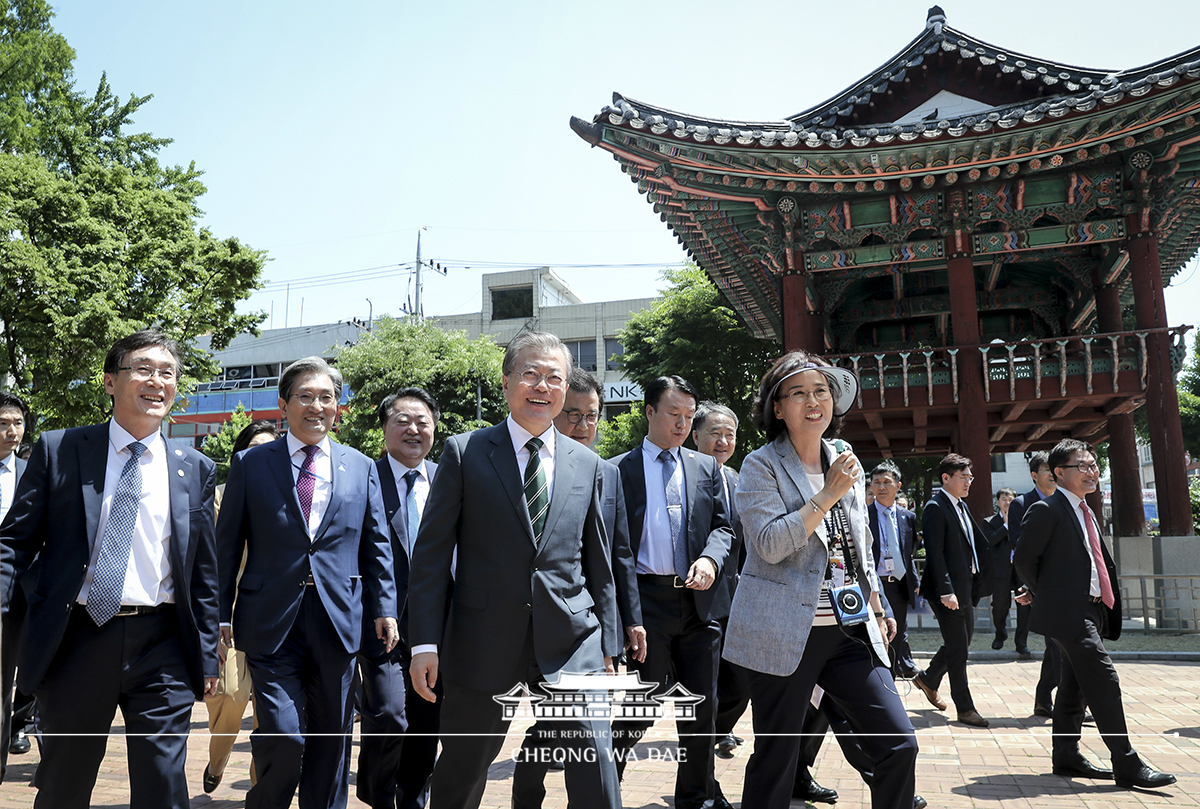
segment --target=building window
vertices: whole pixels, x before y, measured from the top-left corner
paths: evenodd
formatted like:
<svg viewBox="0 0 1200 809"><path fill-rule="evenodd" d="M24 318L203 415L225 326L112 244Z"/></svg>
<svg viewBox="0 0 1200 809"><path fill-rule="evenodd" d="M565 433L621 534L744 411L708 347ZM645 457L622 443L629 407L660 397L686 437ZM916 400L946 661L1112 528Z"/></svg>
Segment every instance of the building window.
<svg viewBox="0 0 1200 809"><path fill-rule="evenodd" d="M992 473L1003 473L1007 471L1006 466L1006 456L1003 454L994 454L990 456L990 465Z"/></svg>
<svg viewBox="0 0 1200 809"><path fill-rule="evenodd" d="M508 289L492 289L492 311L491 316L493 320L505 319L528 318L533 316L533 286Z"/></svg>
<svg viewBox="0 0 1200 809"><path fill-rule="evenodd" d="M583 370L595 373L597 369L596 344L594 340L584 341L566 341L565 344L571 352L575 366Z"/></svg>
<svg viewBox="0 0 1200 809"><path fill-rule="evenodd" d="M607 371L615 371L620 370L616 361L616 358L624 354L624 348L616 338L605 338L605 355L606 361L605 366Z"/></svg>

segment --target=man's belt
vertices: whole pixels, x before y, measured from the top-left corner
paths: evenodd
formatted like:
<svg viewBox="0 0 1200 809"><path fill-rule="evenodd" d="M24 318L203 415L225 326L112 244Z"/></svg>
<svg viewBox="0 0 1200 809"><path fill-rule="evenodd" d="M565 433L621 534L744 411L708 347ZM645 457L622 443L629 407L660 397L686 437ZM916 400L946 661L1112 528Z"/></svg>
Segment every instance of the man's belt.
<svg viewBox="0 0 1200 809"><path fill-rule="evenodd" d="M1090 603L1099 604L1103 602L1102 596L1091 596L1089 595L1088 599Z"/></svg>
<svg viewBox="0 0 1200 809"><path fill-rule="evenodd" d="M676 589L684 589L685 583L679 576L675 575L641 574L636 574L639 582L649 583L662 586L670 586Z"/></svg>
<svg viewBox="0 0 1200 809"><path fill-rule="evenodd" d="M174 605L169 603L162 603L162 604L151 606L121 606L113 617L128 617L157 614L171 610Z"/></svg>

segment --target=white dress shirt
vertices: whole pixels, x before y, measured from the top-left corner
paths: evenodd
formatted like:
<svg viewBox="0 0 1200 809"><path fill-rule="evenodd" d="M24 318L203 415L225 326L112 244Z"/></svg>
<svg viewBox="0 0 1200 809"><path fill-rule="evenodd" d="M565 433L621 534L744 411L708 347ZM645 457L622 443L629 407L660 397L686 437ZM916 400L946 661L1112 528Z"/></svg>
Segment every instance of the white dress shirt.
<svg viewBox="0 0 1200 809"><path fill-rule="evenodd" d="M1090 566L1090 576L1089 595L1093 597L1101 597L1101 591L1097 567L1088 535L1088 531L1083 512L1080 506L1082 499L1061 486L1060 489L1070 502L1074 515L1082 533L1083 540ZM1099 536L1099 526L1095 524L1095 529ZM1095 521L1094 513L1091 518Z"/></svg>
<svg viewBox="0 0 1200 809"><path fill-rule="evenodd" d="M525 471L531 454L524 445L535 436L515 421L510 414L507 418L506 422L516 455L519 478L523 484ZM541 466L545 473L547 482L547 500L553 499L554 479L555 464L554 460L555 438L555 430L552 426L537 437L544 443L538 452Z"/></svg>
<svg viewBox="0 0 1200 809"><path fill-rule="evenodd" d="M6 516L13 503L16 483L16 472L15 463L17 453L13 452L0 462L0 522Z"/></svg>
<svg viewBox="0 0 1200 809"><path fill-rule="evenodd" d="M154 606L174 601L169 541L171 536L170 485L166 453L170 451L160 431L156 431L147 436L136 438L110 419L102 504L96 534L86 575L77 599L79 603L86 604L119 479L130 456L127 446L137 440L146 447L139 460L142 478L142 488L130 551L130 559L121 598L121 606Z"/></svg>
<svg viewBox="0 0 1200 809"><path fill-rule="evenodd" d="M329 438L325 437L317 446L313 459L314 488L307 530L311 541L320 525L331 496L332 486L332 463ZM286 438L288 450L291 460L293 483L298 480L305 458L304 449L307 445L289 432Z"/></svg>
<svg viewBox="0 0 1200 809"><path fill-rule="evenodd" d="M671 533L663 475L663 464L659 457L663 450L646 438L641 445L646 496L646 508L636 567L637 574L676 575ZM676 461L671 485L679 488L682 507L681 528L682 532L681 541L687 542L687 507L680 450L677 446L669 451Z"/></svg>
<svg viewBox="0 0 1200 809"><path fill-rule="evenodd" d="M407 473L414 470L418 473L413 483L413 495L418 515L422 515L429 494L430 482L426 460L422 459L418 466L411 468L404 465L389 454L387 458L395 481L400 507L407 510L408 486L404 478ZM415 536L410 525L410 543L415 540Z"/></svg>

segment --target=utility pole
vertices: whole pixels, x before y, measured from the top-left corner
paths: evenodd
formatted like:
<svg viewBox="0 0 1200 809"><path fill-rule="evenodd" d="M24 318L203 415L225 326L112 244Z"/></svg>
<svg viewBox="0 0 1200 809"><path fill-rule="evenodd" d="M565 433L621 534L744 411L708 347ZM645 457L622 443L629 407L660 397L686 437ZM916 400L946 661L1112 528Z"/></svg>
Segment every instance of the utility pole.
<svg viewBox="0 0 1200 809"><path fill-rule="evenodd" d="M419 319L423 319L422 288L421 272L422 268L421 251L421 230L426 229L423 227L418 230L418 235L416 251L415 286L415 305L413 314Z"/></svg>

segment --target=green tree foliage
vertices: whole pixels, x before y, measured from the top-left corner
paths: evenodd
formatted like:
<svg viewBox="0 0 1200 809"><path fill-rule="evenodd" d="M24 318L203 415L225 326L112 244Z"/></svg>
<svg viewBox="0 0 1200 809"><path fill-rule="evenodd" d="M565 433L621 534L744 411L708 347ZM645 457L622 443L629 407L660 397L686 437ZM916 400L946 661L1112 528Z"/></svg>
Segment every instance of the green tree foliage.
<svg viewBox="0 0 1200 809"><path fill-rule="evenodd" d="M613 418L601 422L595 447L596 452L603 458L608 459L635 447L647 436L648 426L643 401L633 402L630 411L618 414Z"/></svg>
<svg viewBox="0 0 1200 809"><path fill-rule="evenodd" d="M217 463L217 484L224 483L227 477L232 456L232 450L237 438L241 431L251 424L253 420L240 401L232 413L230 421L225 423L218 433L209 435L205 438L201 448L202 452Z"/></svg>
<svg viewBox="0 0 1200 809"><path fill-rule="evenodd" d="M99 372L105 351L117 339L140 328L155 327L178 339L186 351L182 391L218 370L210 355L191 348L196 337L209 333L212 349L221 350L236 334L254 331L264 314L238 314L235 306L259 286L265 255L232 238L220 239L198 225L198 200L206 190L195 167L163 167L155 155L169 140L127 132L134 114L151 96L117 99L104 77L91 97L75 91L71 78L73 52L49 26L50 12L44 0L0 1L0 205L0 373L7 372L38 417L38 429L72 426L104 419L109 406Z"/></svg>
<svg viewBox="0 0 1200 809"><path fill-rule="evenodd" d="M618 336L626 352L620 358L621 366L634 381L643 386L655 377L674 374L684 377L696 387L702 397L729 406L739 417L738 448L731 462L736 467L746 453L757 447L756 433L749 420L750 407L757 384L774 359L782 353L781 343L752 337L702 269L690 263L682 268L663 271L668 287L662 291L662 299L651 308L635 314ZM616 452L628 450L632 445L614 445L605 447Z"/></svg>
<svg viewBox="0 0 1200 809"><path fill-rule="evenodd" d="M1177 392L1184 447L1192 459L1200 458L1200 332L1196 332L1189 360L1184 365L1177 379ZM1148 443L1150 439L1148 419L1145 408L1140 408L1134 412L1134 422L1135 432L1139 438Z"/></svg>
<svg viewBox="0 0 1200 809"><path fill-rule="evenodd" d="M431 322L411 318L397 319L385 316L375 322L374 329L338 357L338 367L353 393L346 418L339 429L339 439L372 457L379 457L383 451L383 435L378 423L376 408L382 399L402 387L416 386L427 389L439 404L441 414L431 455L436 460L446 437L497 423L508 414L501 386L502 349L485 336L471 342L462 331L444 331ZM482 388L482 420L476 420L477 382Z"/></svg>

